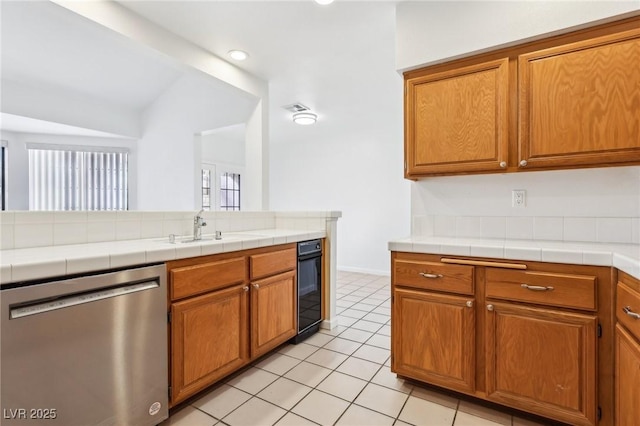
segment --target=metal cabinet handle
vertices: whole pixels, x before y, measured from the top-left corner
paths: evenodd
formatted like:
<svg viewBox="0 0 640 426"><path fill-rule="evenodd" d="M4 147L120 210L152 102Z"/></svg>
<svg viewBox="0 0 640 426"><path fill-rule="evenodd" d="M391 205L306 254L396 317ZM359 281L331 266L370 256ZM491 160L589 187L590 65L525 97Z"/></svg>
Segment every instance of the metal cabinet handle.
<svg viewBox="0 0 640 426"><path fill-rule="evenodd" d="M507 165L506 161L501 161L499 164L500 167L502 168L506 168L507 166Z"/></svg>
<svg viewBox="0 0 640 426"><path fill-rule="evenodd" d="M486 307L488 311L492 311L494 310L494 306L490 304L489 303Z"/></svg>
<svg viewBox="0 0 640 426"><path fill-rule="evenodd" d="M554 290L554 287L550 286L539 286L524 284L525 283L521 284L521 288L522 287L529 290L536 291L550 291Z"/></svg>
<svg viewBox="0 0 640 426"><path fill-rule="evenodd" d="M247 292L248 290L249 292L249 286L244 286L243 289L243 291Z"/></svg>
<svg viewBox="0 0 640 426"><path fill-rule="evenodd" d="M528 164L527 160L521 160L519 164L520 167L526 167Z"/></svg>
<svg viewBox="0 0 640 426"><path fill-rule="evenodd" d="M442 278L443 276L442 274L438 274L426 273L420 272L419 275L425 278L433 279Z"/></svg>
<svg viewBox="0 0 640 426"><path fill-rule="evenodd" d="M466 307L471 308L473 307L473 301L467 301L466 303Z"/></svg>
<svg viewBox="0 0 640 426"><path fill-rule="evenodd" d="M259 289L259 285L257 284L252 284L252 285L256 290Z"/></svg>
<svg viewBox="0 0 640 426"><path fill-rule="evenodd" d="M640 319L640 314L633 312L630 306L627 306L623 308L623 312L633 318L637 320Z"/></svg>

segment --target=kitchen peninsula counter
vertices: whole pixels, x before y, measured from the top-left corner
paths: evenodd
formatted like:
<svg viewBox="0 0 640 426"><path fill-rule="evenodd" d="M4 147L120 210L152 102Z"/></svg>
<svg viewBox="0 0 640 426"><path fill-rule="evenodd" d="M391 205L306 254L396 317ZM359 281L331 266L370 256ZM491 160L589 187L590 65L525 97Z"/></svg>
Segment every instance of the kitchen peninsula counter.
<svg viewBox="0 0 640 426"><path fill-rule="evenodd" d="M222 240L215 240L213 235L204 235L201 241L180 242L190 236L184 236L171 243L168 237L145 239L101 242L0 250L0 280L2 284L99 271L186 258L276 245L326 237L326 230L303 230L274 228L222 233Z"/></svg>
<svg viewBox="0 0 640 426"><path fill-rule="evenodd" d="M600 266L612 266L640 279L640 244L617 244L582 242L573 242L529 240L491 239L444 237L436 236L413 236L390 241L388 247L390 251L434 254L452 256L468 256L510 260L533 261Z"/></svg>

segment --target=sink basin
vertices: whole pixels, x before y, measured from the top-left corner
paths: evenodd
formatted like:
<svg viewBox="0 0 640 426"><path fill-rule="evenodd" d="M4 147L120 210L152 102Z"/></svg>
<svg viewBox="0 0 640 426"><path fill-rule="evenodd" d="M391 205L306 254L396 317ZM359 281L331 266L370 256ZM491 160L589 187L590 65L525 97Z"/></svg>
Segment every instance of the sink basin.
<svg viewBox="0 0 640 426"><path fill-rule="evenodd" d="M201 239L197 240L192 238L179 240L181 244L182 243L192 243L206 241L213 240L213 238L211 237L202 237Z"/></svg>
<svg viewBox="0 0 640 426"><path fill-rule="evenodd" d="M175 240L173 244L178 243L193 243L213 241L218 241L225 242L259 238L263 238L266 236L257 234L233 233L222 233L222 238L216 239L211 235L204 236L198 240L194 240L192 235L182 236L175 236ZM169 237L165 237L163 238L154 240L154 242L172 244Z"/></svg>

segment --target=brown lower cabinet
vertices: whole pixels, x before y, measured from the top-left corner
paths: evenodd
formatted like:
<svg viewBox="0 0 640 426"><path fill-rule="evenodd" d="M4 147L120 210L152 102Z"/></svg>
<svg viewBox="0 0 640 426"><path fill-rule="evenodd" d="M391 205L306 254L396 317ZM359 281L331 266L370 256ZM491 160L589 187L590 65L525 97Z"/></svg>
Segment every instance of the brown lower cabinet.
<svg viewBox="0 0 640 426"><path fill-rule="evenodd" d="M628 275L620 272L617 287L616 315L618 320L616 327L616 360L615 364L616 390L616 412L617 426L636 426L640 421L640 314L640 280L635 279Z"/></svg>
<svg viewBox="0 0 640 426"><path fill-rule="evenodd" d="M471 298L404 289L397 289L394 293L394 318L392 322L394 341L394 367L396 371L408 376L452 389L471 392L475 389L475 312L472 308L473 302ZM438 341L437 346L431 343Z"/></svg>
<svg viewBox="0 0 640 426"><path fill-rule="evenodd" d="M436 255L392 252L392 371L401 376L418 380L558 421L574 425L614 425L613 358L614 331L612 309L613 292L611 268L531 262L508 262L489 259L467 258L445 258Z"/></svg>
<svg viewBox="0 0 640 426"><path fill-rule="evenodd" d="M272 247L186 259L168 262L170 319L169 330L170 364L170 405L174 406L285 342L297 333L296 247L294 243Z"/></svg>
<svg viewBox="0 0 640 426"><path fill-rule="evenodd" d="M596 424L597 412L596 402L597 356L596 340L597 318L591 315L528 307L505 303L495 303L487 305L488 311L486 329L486 396L493 401L527 409L534 413L577 425Z"/></svg>

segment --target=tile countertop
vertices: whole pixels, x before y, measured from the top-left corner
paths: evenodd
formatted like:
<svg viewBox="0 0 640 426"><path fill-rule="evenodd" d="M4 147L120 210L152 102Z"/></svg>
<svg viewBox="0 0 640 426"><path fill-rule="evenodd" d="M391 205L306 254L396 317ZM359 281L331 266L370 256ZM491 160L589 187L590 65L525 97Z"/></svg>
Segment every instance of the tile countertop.
<svg viewBox="0 0 640 426"><path fill-rule="evenodd" d="M483 239L425 236L415 236L388 242L388 247L390 251L438 254L456 256L468 256L527 261L534 261L602 266L612 266L640 279L640 244L616 244L546 241L517 240Z"/></svg>
<svg viewBox="0 0 640 426"><path fill-rule="evenodd" d="M221 240L215 240L212 235L203 235L203 241L186 243L170 243L168 237L160 238L92 243L4 250L0 250L0 280L2 284L104 270L172 260L269 246L326 237L325 230L312 231L306 230L262 229L249 231L223 233Z"/></svg>

